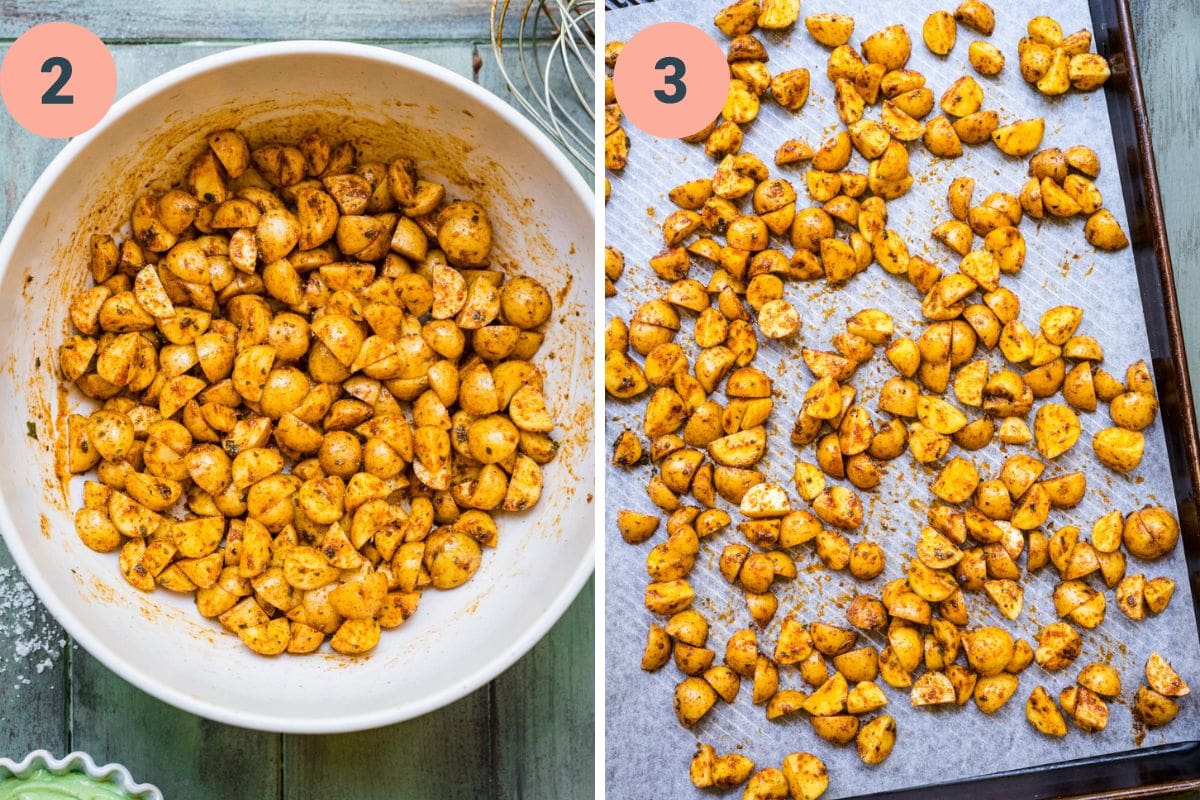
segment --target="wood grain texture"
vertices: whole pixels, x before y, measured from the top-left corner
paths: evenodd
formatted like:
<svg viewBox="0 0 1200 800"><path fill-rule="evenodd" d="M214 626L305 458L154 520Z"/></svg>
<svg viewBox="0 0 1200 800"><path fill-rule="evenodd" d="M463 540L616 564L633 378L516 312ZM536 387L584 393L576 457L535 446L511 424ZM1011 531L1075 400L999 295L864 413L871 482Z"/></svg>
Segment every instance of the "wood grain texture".
<svg viewBox="0 0 1200 800"><path fill-rule="evenodd" d="M590 798L594 786L595 750L593 741L595 664L587 655L594 652L594 578L547 636L532 651L493 683L493 725L497 798L501 800L519 800L532 797L555 798Z"/></svg>
<svg viewBox="0 0 1200 800"><path fill-rule="evenodd" d="M62 630L39 603L29 608L8 607L8 604L31 595L3 542L0 540L0 591L8 601L4 604L5 618L0 619L0 756L19 759L33 749L44 748L65 753L69 739L66 717L69 679L69 645ZM49 665L38 666L46 656L45 652L29 653L27 649L29 641L56 643L63 641Z"/></svg>
<svg viewBox="0 0 1200 800"><path fill-rule="evenodd" d="M306 39L341 39L361 41L474 40L489 38L489 0L439 0L435 2L379 2L375 0L275 0L269 3L254 3L241 0L171 0L167 2L141 3L124 0L98 0L82 3L72 0L4 0L0 5L0 38L11 39L35 24L65 19L88 28L110 44L116 42L220 40L236 41Z"/></svg>
<svg viewBox="0 0 1200 800"><path fill-rule="evenodd" d="M228 800L232 798L266 799L280 797L281 736L245 730L218 723L184 712L149 696L100 664L80 648L76 650L72 659L71 708L72 748L90 753L99 763L116 762L126 765L137 779L156 783L167 798L194 800Z"/></svg>
<svg viewBox="0 0 1200 800"><path fill-rule="evenodd" d="M375 731L327 736L286 736L283 756L284 800L311 800L315 798L343 798L357 800L392 800L396 798L437 798L441 800L477 800L494 796L491 764L490 697L486 686L453 704L412 721ZM537 794L550 800L554 795Z"/></svg>
<svg viewBox="0 0 1200 800"><path fill-rule="evenodd" d="M0 172L4 182L0 187L0 220L6 226L23 198L46 166L65 144L65 140L51 140L33 136L16 124L6 110L0 120L0 146L3 152L10 155ZM0 51L0 58L8 49L4 46Z"/></svg>
<svg viewBox="0 0 1200 800"><path fill-rule="evenodd" d="M1192 0L1131 0L1134 28L1147 105L1183 326L1194 392L1200 392L1200 217L1196 210L1200 205L1200 182L1196 181L1195 166L1196 154L1200 149L1200 125L1194 115L1200 101L1200 53L1194 45L1196 34L1200 29L1200 5Z"/></svg>

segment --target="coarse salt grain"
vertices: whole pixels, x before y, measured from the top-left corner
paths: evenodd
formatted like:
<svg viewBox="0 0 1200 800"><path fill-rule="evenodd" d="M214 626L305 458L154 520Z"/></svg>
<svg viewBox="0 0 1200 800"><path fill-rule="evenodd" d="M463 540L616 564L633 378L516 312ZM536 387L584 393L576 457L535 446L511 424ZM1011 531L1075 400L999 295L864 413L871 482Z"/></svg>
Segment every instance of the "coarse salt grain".
<svg viewBox="0 0 1200 800"><path fill-rule="evenodd" d="M13 567L0 567L0 623L5 627L7 647L0 643L0 676L8 676L13 687L31 684L31 675L38 675L52 668L62 655L67 642L63 631L39 602L17 569Z"/></svg>

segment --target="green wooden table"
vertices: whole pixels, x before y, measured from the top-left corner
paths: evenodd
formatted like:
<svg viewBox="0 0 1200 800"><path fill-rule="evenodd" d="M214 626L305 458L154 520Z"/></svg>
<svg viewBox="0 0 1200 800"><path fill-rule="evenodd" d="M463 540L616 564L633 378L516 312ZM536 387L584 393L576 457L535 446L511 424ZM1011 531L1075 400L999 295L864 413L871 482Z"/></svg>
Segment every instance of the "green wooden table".
<svg viewBox="0 0 1200 800"><path fill-rule="evenodd" d="M550 633L528 655L495 681L445 709L403 724L357 734L326 736L280 735L248 731L208 721L166 705L125 682L71 642L29 594L4 547L0 543L0 755L20 758L33 749L88 751L99 761L126 763L136 778L158 784L168 800L311 800L538 798L557 800L592 797L594 777L594 600L590 583ZM67 1L5 0L0 4L0 53L19 34L38 23L62 19L86 26L108 43L117 63L120 96L175 66L243 43L315 37L370 42L425 58L475 80L503 97L507 95L490 52L488 0L437 0L405 2L275 0L250 4L236 0L72 3ZM0 225L6 225L27 190L65 142L35 138L0 111Z"/></svg>

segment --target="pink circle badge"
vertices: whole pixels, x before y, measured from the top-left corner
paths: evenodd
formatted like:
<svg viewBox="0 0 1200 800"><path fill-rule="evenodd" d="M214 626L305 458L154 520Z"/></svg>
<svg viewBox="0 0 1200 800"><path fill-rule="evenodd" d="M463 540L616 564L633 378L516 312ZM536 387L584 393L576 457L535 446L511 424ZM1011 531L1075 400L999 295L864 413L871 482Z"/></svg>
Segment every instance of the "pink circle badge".
<svg viewBox="0 0 1200 800"><path fill-rule="evenodd" d="M33 27L14 41L0 65L0 93L7 108L17 122L32 133L48 138L67 138L83 133L101 120L113 102L116 94L116 70L114 60L104 43L87 28L65 22L52 22Z"/></svg>
<svg viewBox="0 0 1200 800"><path fill-rule="evenodd" d="M627 42L616 63L613 76L616 98L625 117L635 126L655 136L669 139L688 136L703 129L718 116L728 96L730 73L726 58L719 44L701 29L686 23L666 22L647 27Z"/></svg>

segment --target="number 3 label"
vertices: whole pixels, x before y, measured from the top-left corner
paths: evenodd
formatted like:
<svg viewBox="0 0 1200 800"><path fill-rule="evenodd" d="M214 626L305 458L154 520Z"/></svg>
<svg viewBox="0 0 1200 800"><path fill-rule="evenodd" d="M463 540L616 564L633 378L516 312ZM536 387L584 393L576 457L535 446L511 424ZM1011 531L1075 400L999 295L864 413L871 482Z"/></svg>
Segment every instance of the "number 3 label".
<svg viewBox="0 0 1200 800"><path fill-rule="evenodd" d="M660 89L655 91L655 96L660 102L671 104L682 102L686 98L687 90L683 80L686 70L686 64L682 59L672 56L666 56L656 61L655 68L659 70L671 70L670 74L664 76L664 83L672 89L671 93Z"/></svg>
<svg viewBox="0 0 1200 800"><path fill-rule="evenodd" d="M686 23L669 22L649 26L630 39L621 51L614 67L613 79L616 98L624 115L631 124L657 137L677 138L693 134L709 125L722 110L728 91L730 74L726 57L718 43L702 30Z"/></svg>
<svg viewBox="0 0 1200 800"><path fill-rule="evenodd" d="M63 138L75 136L91 128L102 119L114 100L116 91L116 70L112 56L101 40L85 28L65 22L53 22L34 27L24 33L12 44L0 65L0 93L8 110L20 125L35 134L48 138Z"/></svg>

